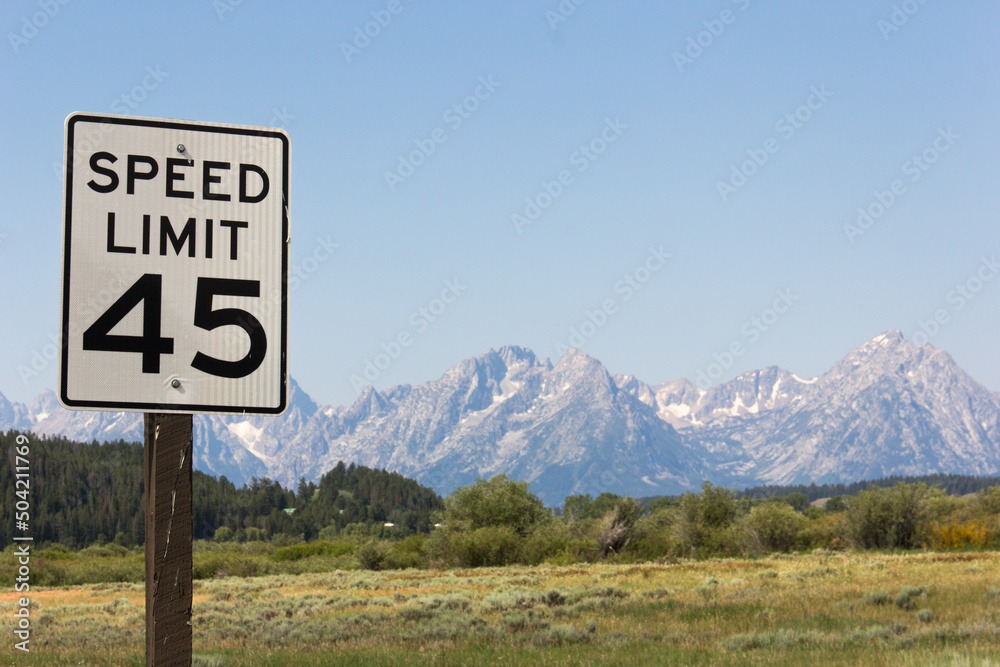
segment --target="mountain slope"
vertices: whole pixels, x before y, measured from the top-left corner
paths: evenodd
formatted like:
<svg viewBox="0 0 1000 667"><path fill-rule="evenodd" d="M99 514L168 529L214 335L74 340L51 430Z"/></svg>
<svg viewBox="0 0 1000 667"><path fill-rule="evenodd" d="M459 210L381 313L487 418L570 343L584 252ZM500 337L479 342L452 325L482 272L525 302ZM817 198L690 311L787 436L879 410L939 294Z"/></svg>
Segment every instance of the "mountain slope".
<svg viewBox="0 0 1000 667"><path fill-rule="evenodd" d="M789 375L794 382L787 393L788 377L784 378L773 404L731 419L721 415L705 421L693 438L703 443L722 440L739 444L752 461L740 476L761 483L795 483L848 481L894 474L911 475L950 472L970 474L995 474L1000 471L1000 406L994 396L960 369L946 352L925 345L917 348L906 341L898 331L887 331L849 353L827 373L807 383ZM753 384L747 373L727 385ZM733 406L739 405L739 394L733 390ZM722 396L724 385L712 389Z"/></svg>
<svg viewBox="0 0 1000 667"><path fill-rule="evenodd" d="M887 331L851 351L827 373L807 381L775 366L749 372L703 391L683 378L654 386L630 376L611 375L599 362L577 350L570 350L554 366L523 347L507 346L457 363L438 380L417 386L401 385L380 392L367 387L352 406L320 406L292 381L288 411L282 417L201 415L195 418L195 467L238 483L267 476L291 487L302 477L314 481L342 460L399 472L446 493L475 479L503 473L528 482L549 504L560 504L567 494L612 492L645 496L676 493L698 486L705 479L734 486L845 481L889 475L946 472L983 475L1000 473L1000 399L970 378L943 350L909 344L898 331ZM142 439L142 416L128 413L64 411L48 391L26 406L0 399L0 425L84 440Z"/></svg>
<svg viewBox="0 0 1000 667"><path fill-rule="evenodd" d="M503 473L532 482L533 489L549 502L558 503L569 493L615 491L633 493L674 493L700 482L703 472L674 430L645 405L620 390L600 363L575 350L569 353L554 367L523 348L505 347L455 365L439 380L417 387L395 388L384 396L369 388L349 410L331 413L333 424L325 433L329 448L296 472L310 476L342 459L394 470L422 481L445 493L478 477ZM300 449L317 440L309 431L294 438L289 448Z"/></svg>

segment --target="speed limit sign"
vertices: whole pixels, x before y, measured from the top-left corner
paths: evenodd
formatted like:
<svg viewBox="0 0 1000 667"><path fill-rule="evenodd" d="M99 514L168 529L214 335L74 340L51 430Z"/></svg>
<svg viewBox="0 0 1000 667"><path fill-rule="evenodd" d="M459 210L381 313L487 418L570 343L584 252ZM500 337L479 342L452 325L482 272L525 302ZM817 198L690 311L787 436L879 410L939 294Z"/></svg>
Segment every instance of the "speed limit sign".
<svg viewBox="0 0 1000 667"><path fill-rule="evenodd" d="M289 137L280 129L76 113L66 118L66 145L59 400L68 409L279 414L286 408L287 393Z"/></svg>

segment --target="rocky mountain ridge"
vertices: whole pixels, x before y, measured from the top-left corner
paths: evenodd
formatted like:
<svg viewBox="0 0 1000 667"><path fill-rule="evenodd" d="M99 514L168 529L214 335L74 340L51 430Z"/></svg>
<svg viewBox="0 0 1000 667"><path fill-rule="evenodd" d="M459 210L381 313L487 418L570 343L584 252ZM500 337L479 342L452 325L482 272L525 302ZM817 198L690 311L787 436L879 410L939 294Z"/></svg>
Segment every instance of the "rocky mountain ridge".
<svg viewBox="0 0 1000 667"><path fill-rule="evenodd" d="M200 415L195 418L195 467L239 483L266 476L292 486L302 477L315 480L341 460L397 471L446 494L458 486L500 473L531 482L533 490L554 506L570 493L673 494L699 486L704 479L731 486L846 481L890 475L947 472L983 475L1000 473L1000 397L973 381L943 350L909 344L898 331L887 331L851 351L827 373L807 380L774 366L750 372L704 390L682 379L651 386L632 376L612 375L601 363L578 350L570 350L554 364L527 349L510 345L458 363L435 382L391 387L381 392L368 386L351 406L319 406L292 380L288 412L279 417ZM0 428L16 428L82 440L142 440L141 414L106 412L69 412L60 407L53 392L42 393L28 405L9 402L0 394Z"/></svg>

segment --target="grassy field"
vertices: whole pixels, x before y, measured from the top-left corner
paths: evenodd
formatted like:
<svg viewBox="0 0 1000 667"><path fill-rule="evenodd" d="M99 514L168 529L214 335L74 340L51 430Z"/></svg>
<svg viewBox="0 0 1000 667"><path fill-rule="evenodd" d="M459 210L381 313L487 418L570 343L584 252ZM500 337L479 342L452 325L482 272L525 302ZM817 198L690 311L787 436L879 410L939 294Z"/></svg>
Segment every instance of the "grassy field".
<svg viewBox="0 0 1000 667"><path fill-rule="evenodd" d="M595 665L715 664L720 665L1000 665L1000 552L963 553L861 554L830 553L749 560L718 560L669 564L603 564L436 571L345 571L196 581L194 591L194 665ZM2 596L0 663L22 665L144 665L143 584L117 583L32 589L31 654L13 650L13 611L17 595L9 588Z"/></svg>

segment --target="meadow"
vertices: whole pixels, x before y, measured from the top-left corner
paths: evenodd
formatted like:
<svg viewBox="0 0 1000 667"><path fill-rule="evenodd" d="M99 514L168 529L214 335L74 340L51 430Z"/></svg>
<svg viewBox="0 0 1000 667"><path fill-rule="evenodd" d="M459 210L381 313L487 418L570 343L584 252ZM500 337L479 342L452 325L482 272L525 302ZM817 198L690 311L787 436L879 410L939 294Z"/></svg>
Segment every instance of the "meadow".
<svg viewBox="0 0 1000 667"><path fill-rule="evenodd" d="M193 615L195 665L229 666L246 665L655 665L696 663L722 665L1000 665L1000 552L990 551L879 553L819 551L803 555L634 563L608 562L464 569L348 570L309 572L308 558L301 561L303 572L210 578L195 580ZM142 580L32 587L32 652L13 650L13 612L17 595L10 587L0 594L0 656L4 665L144 665L144 592Z"/></svg>

